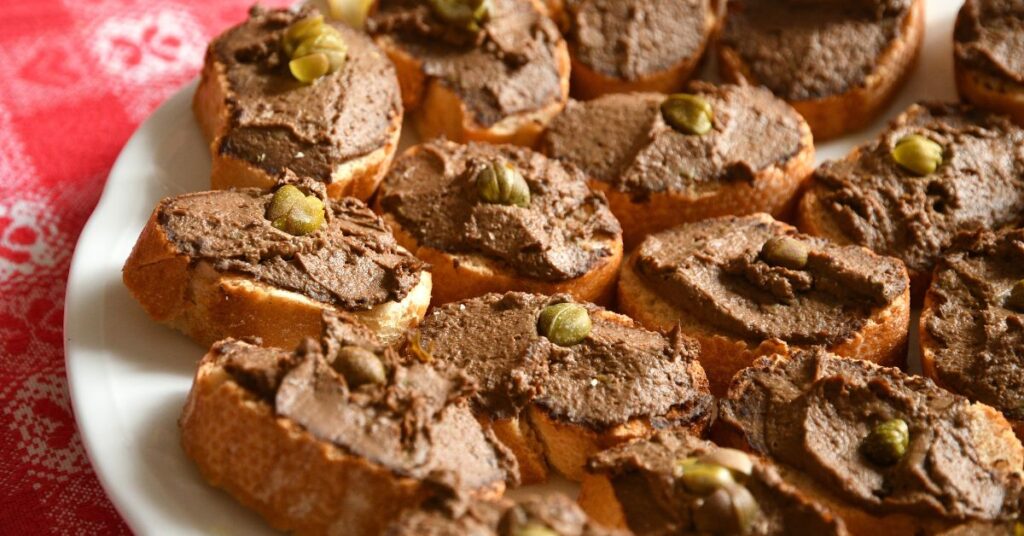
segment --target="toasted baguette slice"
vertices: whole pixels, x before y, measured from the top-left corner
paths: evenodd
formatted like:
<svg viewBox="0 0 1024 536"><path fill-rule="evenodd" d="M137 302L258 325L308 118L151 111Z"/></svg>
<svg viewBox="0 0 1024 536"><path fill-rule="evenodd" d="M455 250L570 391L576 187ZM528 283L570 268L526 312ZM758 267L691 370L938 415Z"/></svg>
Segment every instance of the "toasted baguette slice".
<svg viewBox="0 0 1024 536"><path fill-rule="evenodd" d="M903 21L899 36L879 57L874 70L862 83L843 93L815 99L789 102L807 121L817 142L825 141L863 128L875 120L894 98L909 77L919 55L924 35L924 0L914 0L908 16ZM748 66L736 50L721 43L718 48L719 71L723 79L736 83L744 82L758 84Z"/></svg>
<svg viewBox="0 0 1024 536"><path fill-rule="evenodd" d="M268 346L291 348L307 337L316 336L321 332L323 311L340 310L333 305L314 300L302 294L274 287L243 274L219 272L207 261L192 258L178 251L171 242L154 212L123 267L123 280L128 289L153 319L181 331L206 347L223 338L259 337ZM429 304L432 284L430 273L423 270L416 285L400 302L384 302L364 311L351 311L353 315L375 331L382 340L391 341L423 317Z"/></svg>
<svg viewBox="0 0 1024 536"><path fill-rule="evenodd" d="M201 362L179 422L183 449L211 485L224 489L245 506L258 512L275 528L298 534L323 535L380 534L402 511L417 507L426 499L436 494L437 484L402 475L369 459L357 456L331 443L320 440L295 421L275 414L273 406L237 382L212 351ZM505 482L500 480L481 488L467 490L470 496L496 500L504 492Z"/></svg>
<svg viewBox="0 0 1024 536"><path fill-rule="evenodd" d="M956 86L960 97L964 100L983 108L1007 115L1019 124L1024 124L1024 86L1009 80L1004 80L972 68L963 65L958 59L954 64Z"/></svg>
<svg viewBox="0 0 1024 536"><path fill-rule="evenodd" d="M555 101L539 109L505 117L490 126L480 124L460 96L445 85L440 79L429 76L424 72L422 61L385 33L374 38L395 65L401 89L404 107L417 131L425 141L439 136L458 142L480 141L498 144L505 143L532 147L546 124L564 108L569 96L571 63L566 42L561 39L556 43L554 57L561 87L560 97ZM544 12L538 0L530 1L539 12Z"/></svg>
<svg viewBox="0 0 1024 536"><path fill-rule="evenodd" d="M233 105L228 98L230 87L226 73L226 65L218 59L211 47L206 54L199 85L193 99L192 108L203 135L210 147L212 162L211 187L215 189L225 189L235 187L257 187L268 191L279 184L280 172L268 169L257 162L239 158L222 150L223 141L232 128L231 117ZM334 164L325 183L329 197L336 199L348 196L366 200L370 198L386 172L397 149L403 118L401 106L396 100L397 112L391 115L385 143L366 154ZM358 52L368 51L380 57L379 61L386 61L383 56L366 37L352 30L342 27L339 22L338 28L343 31L346 38L365 40L365 44L361 43ZM361 107L365 103L352 103Z"/></svg>
<svg viewBox="0 0 1024 536"><path fill-rule="evenodd" d="M691 56L680 58L678 62L662 70L648 73L635 78L625 78L603 73L592 68L580 60L571 39L569 46L571 61L571 93L576 98L584 100L593 99L605 94L614 93L641 92L673 93L681 89L701 65L706 50L712 41L720 22L712 0L706 0L706 14L701 32L703 40L699 48ZM566 20L568 14L559 1L548 0L548 9L556 21ZM617 35L605 35L609 39L617 39Z"/></svg>

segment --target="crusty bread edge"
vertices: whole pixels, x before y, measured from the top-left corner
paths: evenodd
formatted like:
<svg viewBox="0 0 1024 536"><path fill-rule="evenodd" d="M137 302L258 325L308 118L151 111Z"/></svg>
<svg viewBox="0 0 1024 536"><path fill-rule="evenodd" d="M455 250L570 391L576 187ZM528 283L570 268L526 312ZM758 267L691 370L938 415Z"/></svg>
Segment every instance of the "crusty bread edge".
<svg viewBox="0 0 1024 536"><path fill-rule="evenodd" d="M153 213L124 265L123 278L124 284L152 318L183 332L205 347L225 338L260 337L265 345L292 349L306 337L317 337L321 334L323 312L334 307L317 301L298 293L276 288L244 275L217 272L208 262L192 259L176 250L157 220L158 208ZM379 304L368 310L350 312L359 320L375 331L384 342L395 340L409 327L416 325L423 317L429 304L432 281L430 273L423 271L417 284L402 301Z"/></svg>
<svg viewBox="0 0 1024 536"><path fill-rule="evenodd" d="M825 141L861 129L873 121L895 97L910 75L920 53L925 29L925 0L915 0L903 24L900 36L879 57L875 69L862 84L843 93L822 98L790 102L809 123L817 141ZM726 80L738 83L742 82L757 83L750 70L736 50L721 43L718 48L720 74Z"/></svg>
<svg viewBox="0 0 1024 536"><path fill-rule="evenodd" d="M225 189L235 187L255 187L267 190L276 187L278 177L271 175L264 169L250 162L222 153L221 143L229 128L229 111L226 100L227 80L223 64L215 59L212 53L208 51L198 88L193 98L192 109L203 135L209 145L212 162L211 185L212 189ZM403 118L402 111L400 107L388 127L387 140L383 146L365 155L336 164L331 173L331 180L326 184L328 196L334 199L349 196L358 198L364 201L371 197L389 168L399 143Z"/></svg>
<svg viewBox="0 0 1024 536"><path fill-rule="evenodd" d="M330 443L320 441L289 419L275 417L270 406L234 382L209 354L200 365L179 422L183 450L196 464L207 482L226 491L242 504L258 512L275 528L303 534L377 534L404 509L416 507L431 494L421 481L396 475L387 469L365 459L350 455ZM475 491L482 498L498 498L504 490L504 482L495 482L491 487Z"/></svg>
<svg viewBox="0 0 1024 536"><path fill-rule="evenodd" d="M955 79L959 97L979 107L1008 115L1019 125L1024 125L1024 86L1009 80L1002 79L964 65L959 59L955 57L954 66Z"/></svg>

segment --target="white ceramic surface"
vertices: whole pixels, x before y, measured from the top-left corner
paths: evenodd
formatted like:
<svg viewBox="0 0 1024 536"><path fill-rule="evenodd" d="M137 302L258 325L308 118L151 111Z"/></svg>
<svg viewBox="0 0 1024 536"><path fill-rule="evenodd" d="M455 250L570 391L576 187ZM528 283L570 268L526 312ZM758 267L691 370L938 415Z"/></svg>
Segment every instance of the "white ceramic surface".
<svg viewBox="0 0 1024 536"><path fill-rule="evenodd" d="M134 531L140 534L272 534L260 518L235 503L229 496L206 485L180 448L177 422L196 363L205 350L176 332L151 322L121 283L121 267L157 201L163 197L208 188L210 157L190 110L194 81L162 105L132 136L113 167L100 202L81 235L71 267L66 302L65 325L66 360L73 408L91 461L112 501ZM952 23L960 3L953 0L928 0L927 30L922 59L910 82L885 117L865 131L818 147L819 160L841 156L856 144L873 136L889 119L916 99L955 99L952 74L951 45ZM550 493L552 486L519 491L519 493ZM572 493L572 486L562 483L552 487ZM916 362L916 341L911 352Z"/></svg>

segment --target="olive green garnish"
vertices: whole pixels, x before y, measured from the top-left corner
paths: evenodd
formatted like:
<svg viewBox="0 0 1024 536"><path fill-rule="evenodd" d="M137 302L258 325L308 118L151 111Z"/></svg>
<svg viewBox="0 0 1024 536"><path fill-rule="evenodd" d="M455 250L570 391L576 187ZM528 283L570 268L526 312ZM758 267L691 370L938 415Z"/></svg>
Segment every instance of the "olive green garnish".
<svg viewBox="0 0 1024 536"><path fill-rule="evenodd" d="M1006 307L1020 311L1024 311L1024 278L1015 283L1006 297L1005 303Z"/></svg>
<svg viewBox="0 0 1024 536"><path fill-rule="evenodd" d="M267 213L267 217L275 228L293 235L300 236L314 232L322 226L325 220L325 208L323 202L317 197L313 195L306 196L296 187L292 185L285 185L278 189L274 195Z"/></svg>
<svg viewBox="0 0 1024 536"><path fill-rule="evenodd" d="M719 448L711 452L700 457L698 461L702 463L709 464L718 465L726 468L732 472L734 476L750 476L753 470L753 462L749 455L739 450L728 448Z"/></svg>
<svg viewBox="0 0 1024 536"><path fill-rule="evenodd" d="M480 199L488 203L507 205L512 205L525 208L530 205L530 192L529 187L522 175L517 169L507 162L494 162L483 167L476 174L476 186Z"/></svg>
<svg viewBox="0 0 1024 536"><path fill-rule="evenodd" d="M587 309L581 305L573 303L558 303L544 308L539 315L538 324L539 332L556 345L568 347L579 343L584 340L591 330L592 324Z"/></svg>
<svg viewBox="0 0 1024 536"><path fill-rule="evenodd" d="M732 472L725 467L711 463L705 463L689 457L676 465L676 475L680 480L687 492L703 497L709 495L725 485L735 482Z"/></svg>
<svg viewBox="0 0 1024 536"><path fill-rule="evenodd" d="M905 454L909 444L909 431L908 424L903 419L891 419L878 424L874 428L864 441L862 447L864 455L874 463L884 466L892 465L899 461Z"/></svg>
<svg viewBox="0 0 1024 536"><path fill-rule="evenodd" d="M341 348L333 364L334 368L343 375L350 386L355 388L365 384L383 384L387 381L385 368L379 357L371 351L357 346L346 346Z"/></svg>
<svg viewBox="0 0 1024 536"><path fill-rule="evenodd" d="M671 95L661 104L661 112L666 122L676 130L688 134L703 135L712 129L713 111L709 103L703 98L697 95L679 93Z"/></svg>
<svg viewBox="0 0 1024 536"><path fill-rule="evenodd" d="M300 19L287 28L282 38L282 47L290 59L289 70L296 79L305 83L310 83L323 76L342 68L347 57L348 47L338 30L329 24L324 24L323 16L317 15Z"/></svg>
<svg viewBox="0 0 1024 536"><path fill-rule="evenodd" d="M694 522L698 530L705 533L718 534L747 534L760 516L761 510L752 494L743 486L733 483L727 483L706 497L694 513Z"/></svg>
<svg viewBox="0 0 1024 536"><path fill-rule="evenodd" d="M514 536L560 536L557 532L545 526L537 524L529 524L514 531Z"/></svg>
<svg viewBox="0 0 1024 536"><path fill-rule="evenodd" d="M776 236L766 241L762 248L760 255L769 264L791 269L803 269L807 263L809 251L809 247L803 242L795 238L787 236Z"/></svg>
<svg viewBox="0 0 1024 536"><path fill-rule="evenodd" d="M913 134L901 138L897 143L891 153L892 157L896 163L906 170L920 176L932 174L942 162L943 149L941 145L921 135Z"/></svg>
<svg viewBox="0 0 1024 536"><path fill-rule="evenodd" d="M447 23L476 33L488 19L490 14L490 0L430 0L430 4L438 18Z"/></svg>

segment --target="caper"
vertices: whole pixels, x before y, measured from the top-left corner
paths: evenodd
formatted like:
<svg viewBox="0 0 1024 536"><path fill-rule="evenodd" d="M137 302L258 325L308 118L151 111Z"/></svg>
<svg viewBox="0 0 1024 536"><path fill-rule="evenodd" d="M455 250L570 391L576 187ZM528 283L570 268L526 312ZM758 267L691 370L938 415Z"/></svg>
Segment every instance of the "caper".
<svg viewBox="0 0 1024 536"><path fill-rule="evenodd" d="M560 536L557 532L545 526L533 523L531 523L515 530L514 535L517 536Z"/></svg>
<svg viewBox="0 0 1024 536"><path fill-rule="evenodd" d="M1024 311L1024 278L1015 283L1006 297L1005 302L1006 307L1020 311Z"/></svg>
<svg viewBox="0 0 1024 536"><path fill-rule="evenodd" d="M909 431L908 424L903 419L890 419L875 426L862 445L864 455L874 463L884 466L892 465L899 461L905 454L909 444Z"/></svg>
<svg viewBox="0 0 1024 536"><path fill-rule="evenodd" d="M304 83L310 83L323 76L330 70L330 61L326 54L320 53L313 54L294 59L289 62L289 70L296 79Z"/></svg>
<svg viewBox="0 0 1024 536"><path fill-rule="evenodd" d="M749 532L753 525L758 520L761 511L753 495L743 486L733 483L728 483L711 493L694 512L694 521L699 531L715 534L744 534Z"/></svg>
<svg viewBox="0 0 1024 536"><path fill-rule="evenodd" d="M892 157L896 163L906 170L919 176L923 176L933 173L942 162L943 149L941 145L921 135L913 134L904 137L899 140L891 152Z"/></svg>
<svg viewBox="0 0 1024 536"><path fill-rule="evenodd" d="M1024 523L1023 523L1019 521L1015 523L1014 528L1014 536L1024 536Z"/></svg>
<svg viewBox="0 0 1024 536"><path fill-rule="evenodd" d="M295 49L301 42L310 37L319 34L323 26L324 20L321 15L316 15L301 19L291 24L284 33L282 39L282 45L287 55L291 57Z"/></svg>
<svg viewBox="0 0 1024 536"><path fill-rule="evenodd" d="M324 53L329 52L333 52L341 54L342 59L347 52L347 46L340 34L336 31L321 31L321 32L302 41L294 50L293 58L300 58L318 52ZM326 26L325 28L335 29Z"/></svg>
<svg viewBox="0 0 1024 536"><path fill-rule="evenodd" d="M517 169L507 162L495 162L481 168L476 175L476 186L480 199L488 203L507 205L514 205L520 207L528 207L530 203L530 192L529 187L522 175Z"/></svg>
<svg viewBox="0 0 1024 536"><path fill-rule="evenodd" d="M365 384L386 384L386 373L383 363L372 351L356 346L345 346L340 349L337 357L333 364L334 368L343 375L350 386L355 388Z"/></svg>
<svg viewBox="0 0 1024 536"><path fill-rule="evenodd" d="M804 242L795 238L788 236L775 236L766 241L762 248L760 255L767 263L775 266L779 266L791 269L803 269L806 265L808 260L809 248Z"/></svg>
<svg viewBox="0 0 1024 536"><path fill-rule="evenodd" d="M323 202L317 197L312 195L306 196L299 189L292 185L285 185L278 189L274 195L267 213L267 217L275 228L288 233L299 236L314 232L320 228L325 220L325 208Z"/></svg>
<svg viewBox="0 0 1024 536"><path fill-rule="evenodd" d="M735 482L731 472L725 467L714 464L699 462L677 465L677 470L682 473L679 477L685 489L690 493L701 496L706 496L727 484Z"/></svg>
<svg viewBox="0 0 1024 536"><path fill-rule="evenodd" d="M327 4L330 17L335 20L340 20L354 28L362 28L364 24L369 11L375 0L327 0Z"/></svg>
<svg viewBox="0 0 1024 536"><path fill-rule="evenodd" d="M702 135L710 131L712 127L713 111L710 104L701 96L683 93L670 95L661 105L661 111L666 122L676 130L688 134Z"/></svg>
<svg viewBox="0 0 1024 536"><path fill-rule="evenodd" d="M560 346L573 346L584 340L591 330L592 324L587 309L581 305L573 303L558 303L544 308L539 315L538 324L539 331L553 343Z"/></svg>
<svg viewBox="0 0 1024 536"><path fill-rule="evenodd" d="M475 32L480 30L482 24L489 18L490 10L490 0L429 0L434 12L443 22Z"/></svg>
<svg viewBox="0 0 1024 536"><path fill-rule="evenodd" d="M753 462L749 455L739 450L728 448L719 448L711 452L700 457L699 460L702 463L718 465L726 468L733 472L734 476L750 476L753 470Z"/></svg>

